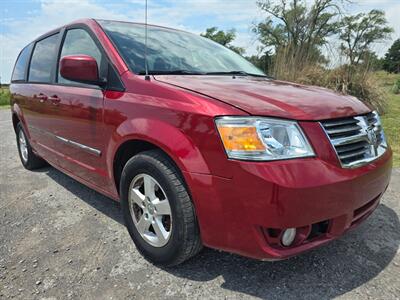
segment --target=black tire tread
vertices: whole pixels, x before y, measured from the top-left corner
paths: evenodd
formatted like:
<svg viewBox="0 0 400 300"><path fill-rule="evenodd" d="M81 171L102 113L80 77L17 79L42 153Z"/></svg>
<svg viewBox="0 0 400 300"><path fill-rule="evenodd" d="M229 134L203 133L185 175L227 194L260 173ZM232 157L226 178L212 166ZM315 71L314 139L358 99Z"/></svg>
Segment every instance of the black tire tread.
<svg viewBox="0 0 400 300"><path fill-rule="evenodd" d="M29 140L20 122L17 124L17 128L16 135L17 141L18 153L19 153L22 165L28 170L33 170L41 168L47 165L46 161L41 158L34 153L29 141ZM19 133L21 130L23 131L27 145L28 149L28 160L25 164L24 162L21 155L19 145Z"/></svg>
<svg viewBox="0 0 400 300"><path fill-rule="evenodd" d="M177 201L179 201L181 206L183 216L184 228L184 238L182 242L182 250L173 262L169 262L167 266L174 266L180 264L194 256L202 250L202 245L194 205L187 191L186 185L176 166L171 161L161 150L148 150L135 155L132 159L151 159L156 166L164 172L174 187L177 192Z"/></svg>

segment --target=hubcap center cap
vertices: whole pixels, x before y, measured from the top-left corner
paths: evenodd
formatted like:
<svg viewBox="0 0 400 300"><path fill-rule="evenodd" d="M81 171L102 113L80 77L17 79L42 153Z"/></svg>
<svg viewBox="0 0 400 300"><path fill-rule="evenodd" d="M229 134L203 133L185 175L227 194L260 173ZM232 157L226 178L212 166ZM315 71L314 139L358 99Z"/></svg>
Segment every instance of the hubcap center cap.
<svg viewBox="0 0 400 300"><path fill-rule="evenodd" d="M150 203L147 205L147 208L150 215L154 215L155 211L154 205Z"/></svg>
<svg viewBox="0 0 400 300"><path fill-rule="evenodd" d="M148 197L146 197L145 200L145 207L149 215L154 215L155 211L155 207Z"/></svg>

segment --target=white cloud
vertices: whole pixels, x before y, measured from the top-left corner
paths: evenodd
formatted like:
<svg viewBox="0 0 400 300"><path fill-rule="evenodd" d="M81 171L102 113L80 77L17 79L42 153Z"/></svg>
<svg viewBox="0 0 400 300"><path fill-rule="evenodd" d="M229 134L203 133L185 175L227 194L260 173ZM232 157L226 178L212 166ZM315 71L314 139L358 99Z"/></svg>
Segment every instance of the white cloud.
<svg viewBox="0 0 400 300"><path fill-rule="evenodd" d="M393 28L394 32L391 36L391 38L385 41L377 43L373 46L373 50L379 55L377 56L382 56L386 53L388 49L396 39L400 38L400 1L396 0L357 0L350 8L349 12L352 13L368 12L373 9L384 10L389 26Z"/></svg>
<svg viewBox="0 0 400 300"><path fill-rule="evenodd" d="M389 24L393 27L395 32L392 35L392 41L396 40L396 39L400 38L400 2L397 2L392 5L391 5L389 9L386 10L386 14Z"/></svg>
<svg viewBox="0 0 400 300"><path fill-rule="evenodd" d="M40 11L29 17L17 20L13 19L1 24L8 30L2 30L3 33L0 34L0 75L3 82L9 82L13 66L20 50L26 45L37 37L50 30L77 19L85 18L89 15L99 18L128 19L127 15L111 12L101 6L94 4L87 0L82 1L70 1L66 2L48 1L42 1Z"/></svg>
<svg viewBox="0 0 400 300"><path fill-rule="evenodd" d="M98 3L88 0L69 0L65 1L47 0L41 0L40 9L30 14L25 18L17 20L1 16L0 25L5 28L0 35L0 75L4 83L9 81L14 63L19 52L23 47L38 36L52 29L77 19L89 17L96 18L137 21L142 22L144 18L144 0L130 0L131 4L114 2L108 3ZM197 33L203 32L208 27L217 26L221 23L228 23L232 24L229 28L239 28L236 45L246 48L250 53L254 53L256 48L249 29L250 25L257 16L258 12L255 1L237 0L228 3L222 0L189 0L185 1L179 0L168 0L164 6L155 1L149 0L148 11L149 23L183 29ZM190 19L197 16L213 16L208 18L211 23L204 26L190 26Z"/></svg>

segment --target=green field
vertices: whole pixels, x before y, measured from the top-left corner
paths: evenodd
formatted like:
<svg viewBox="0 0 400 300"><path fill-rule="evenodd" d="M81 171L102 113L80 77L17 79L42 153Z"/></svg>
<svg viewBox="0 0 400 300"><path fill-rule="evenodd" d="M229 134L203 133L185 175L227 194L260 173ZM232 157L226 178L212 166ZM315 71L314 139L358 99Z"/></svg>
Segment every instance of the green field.
<svg viewBox="0 0 400 300"><path fill-rule="evenodd" d="M388 93L388 100L386 112L382 117L383 124L388 141L391 146L394 153L394 167L400 167L400 94L394 94L392 90L395 81L400 79L400 74L388 74L385 72L377 72L376 75L377 79Z"/></svg>
<svg viewBox="0 0 400 300"><path fill-rule="evenodd" d="M10 96L9 89L5 87L1 87L3 88L0 88L0 107L7 106L9 106L10 102Z"/></svg>

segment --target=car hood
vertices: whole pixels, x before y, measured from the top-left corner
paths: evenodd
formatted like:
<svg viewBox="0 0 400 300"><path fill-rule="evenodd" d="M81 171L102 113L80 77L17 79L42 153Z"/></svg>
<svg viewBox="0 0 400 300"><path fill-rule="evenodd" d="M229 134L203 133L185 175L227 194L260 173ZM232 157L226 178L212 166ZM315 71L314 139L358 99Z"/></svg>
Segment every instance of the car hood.
<svg viewBox="0 0 400 300"><path fill-rule="evenodd" d="M371 111L371 109L354 97L345 95L323 88L312 86L307 86L264 78L245 76L213 76L165 75L155 75L156 80L205 95L232 105L252 115L279 117L298 120L319 120L351 116L367 113Z"/></svg>

